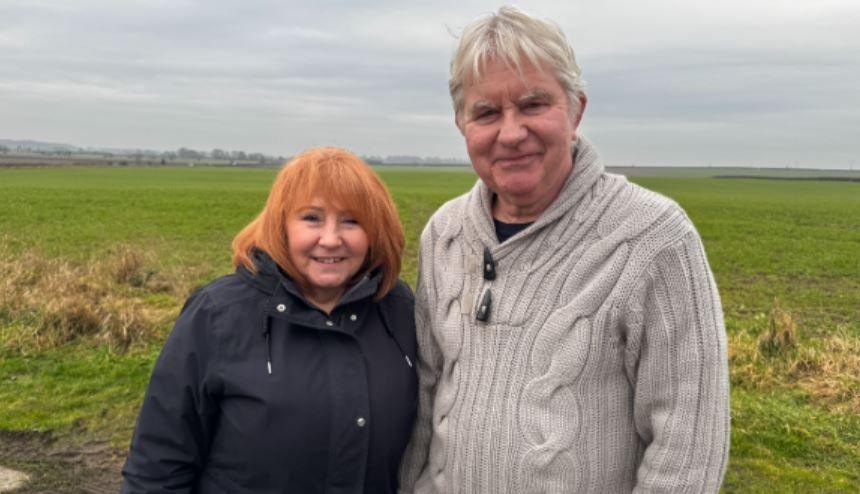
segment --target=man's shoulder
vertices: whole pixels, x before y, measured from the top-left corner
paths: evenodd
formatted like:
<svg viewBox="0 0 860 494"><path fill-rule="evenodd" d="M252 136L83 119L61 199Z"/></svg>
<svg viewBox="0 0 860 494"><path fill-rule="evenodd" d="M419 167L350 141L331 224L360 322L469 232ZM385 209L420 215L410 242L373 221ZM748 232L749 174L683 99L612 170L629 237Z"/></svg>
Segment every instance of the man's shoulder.
<svg viewBox="0 0 860 494"><path fill-rule="evenodd" d="M447 201L432 214L425 228L422 236L430 235L437 238L441 232L448 231L453 227L455 228L461 226L467 213L466 210L469 200L469 198L473 191L469 191L461 195Z"/></svg>
<svg viewBox="0 0 860 494"><path fill-rule="evenodd" d="M618 183L624 190L624 198L628 208L635 209L639 209L643 208L664 210L667 209L682 210L676 201L664 195L630 181L625 176L607 173L605 175L608 181Z"/></svg>
<svg viewBox="0 0 860 494"><path fill-rule="evenodd" d="M625 177L620 175L606 174L606 180L616 186L605 188L617 191L612 200L612 205L609 209L612 213L610 218L605 218L609 223L621 222L641 233L643 229L648 230L660 229L672 226L672 230L679 227L683 230L688 231L695 228L684 210L675 200L664 195L629 181Z"/></svg>
<svg viewBox="0 0 860 494"><path fill-rule="evenodd" d="M446 202L436 210L430 219L431 222L448 221L452 219L458 219L466 214L466 209L469 197L473 192L470 190Z"/></svg>

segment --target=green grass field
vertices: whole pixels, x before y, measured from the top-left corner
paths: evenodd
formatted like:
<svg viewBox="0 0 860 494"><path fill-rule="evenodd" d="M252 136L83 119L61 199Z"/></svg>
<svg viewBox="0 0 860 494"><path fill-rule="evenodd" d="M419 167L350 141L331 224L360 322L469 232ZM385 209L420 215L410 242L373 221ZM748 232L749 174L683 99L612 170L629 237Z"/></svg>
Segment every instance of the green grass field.
<svg viewBox="0 0 860 494"><path fill-rule="evenodd" d="M47 169L0 169L0 286L5 297L0 306L0 431L45 431L77 441L104 439L119 448L126 447L154 358L188 290L230 270L230 240L260 210L275 172L269 169L143 168L51 168ZM858 492L860 488L860 183L709 178L705 175L659 176L635 178L638 183L674 198L687 210L701 232L723 299L730 342L733 429L731 460L724 488L725 492ZM418 235L430 214L445 201L469 189L476 177L463 169L441 170L385 168L379 170L396 200L408 239L403 277L414 286ZM52 302L73 295L110 298L92 311L94 315L132 314L151 328L127 347L104 343L96 329L82 336L67 333L58 339L39 340L39 331L51 321L75 321L79 319L50 319ZM14 463L25 471L39 466L1 455L0 464ZM129 263L93 269L120 256L131 256ZM42 282L50 271L67 275ZM98 280L105 273L113 273L110 283Z"/></svg>

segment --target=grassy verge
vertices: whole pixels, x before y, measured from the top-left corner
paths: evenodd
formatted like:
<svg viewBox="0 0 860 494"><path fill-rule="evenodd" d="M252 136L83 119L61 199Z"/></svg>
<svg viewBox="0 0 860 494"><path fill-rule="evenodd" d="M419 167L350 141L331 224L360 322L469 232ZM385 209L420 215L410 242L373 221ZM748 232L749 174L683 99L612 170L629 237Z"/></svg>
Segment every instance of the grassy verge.
<svg viewBox="0 0 860 494"><path fill-rule="evenodd" d="M113 352L103 345L93 345L89 342L77 342L27 355L16 352L4 352L0 361L0 373L4 378L0 383L0 401L3 411L0 415L0 430L50 432L56 435L72 434L87 438L93 433L119 447L127 446L130 428L134 423L139 405L160 345L155 342L137 347L123 354Z"/></svg>
<svg viewBox="0 0 860 494"><path fill-rule="evenodd" d="M80 445L96 438L120 450L127 445L152 365L161 342L187 293L195 286L231 270L229 245L233 235L259 211L273 176L273 170L92 168L84 169L0 170L0 395L0 443L7 444L20 434L47 434ZM731 458L724 491L728 492L857 492L860 488L860 280L860 184L694 178L646 177L636 180L677 200L692 217L702 235L723 299L730 345L733 429ZM475 175L459 170L385 170L380 171L397 203L408 241L402 277L414 285L418 239L426 220L439 205L471 187ZM4 455L0 447L0 460L8 462L15 452ZM52 463L44 471L63 470Z"/></svg>
<svg viewBox="0 0 860 494"><path fill-rule="evenodd" d="M732 394L732 441L730 462L724 486L724 492L763 493L783 492L854 493L860 485L860 435L860 418L853 414L833 414L820 407L810 404L802 393L770 392L757 392L735 387Z"/></svg>

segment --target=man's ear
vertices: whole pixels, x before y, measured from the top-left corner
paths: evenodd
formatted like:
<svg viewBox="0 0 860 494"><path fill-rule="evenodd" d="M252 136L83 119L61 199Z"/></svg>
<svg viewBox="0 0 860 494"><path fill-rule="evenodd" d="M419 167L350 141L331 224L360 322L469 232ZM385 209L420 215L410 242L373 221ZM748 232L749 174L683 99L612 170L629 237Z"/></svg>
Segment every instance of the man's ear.
<svg viewBox="0 0 860 494"><path fill-rule="evenodd" d="M573 128L573 138L575 138L577 130L582 120L584 112L586 108L587 104L587 97L584 93L578 97L579 103L579 108L576 117L572 119L571 123Z"/></svg>
<svg viewBox="0 0 860 494"><path fill-rule="evenodd" d="M461 123L462 122L461 113L457 112L454 117L454 121L455 125L458 129L460 131L461 135L465 135L464 128Z"/></svg>

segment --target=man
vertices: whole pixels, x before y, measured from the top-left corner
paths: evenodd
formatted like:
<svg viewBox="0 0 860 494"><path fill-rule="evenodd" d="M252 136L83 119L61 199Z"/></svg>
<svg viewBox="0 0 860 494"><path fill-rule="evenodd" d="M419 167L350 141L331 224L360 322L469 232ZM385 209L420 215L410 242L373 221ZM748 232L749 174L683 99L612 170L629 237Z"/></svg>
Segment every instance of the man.
<svg viewBox="0 0 860 494"><path fill-rule="evenodd" d="M422 233L417 301L420 393L419 419L400 474L404 493L717 492L728 457L729 424L726 340L719 298L699 236L684 212L672 201L605 172L596 150L576 132L587 102L573 53L559 28L508 6L466 27L452 61L450 87L457 122L479 180L470 192L440 207Z"/></svg>

